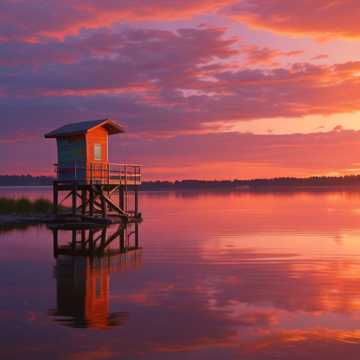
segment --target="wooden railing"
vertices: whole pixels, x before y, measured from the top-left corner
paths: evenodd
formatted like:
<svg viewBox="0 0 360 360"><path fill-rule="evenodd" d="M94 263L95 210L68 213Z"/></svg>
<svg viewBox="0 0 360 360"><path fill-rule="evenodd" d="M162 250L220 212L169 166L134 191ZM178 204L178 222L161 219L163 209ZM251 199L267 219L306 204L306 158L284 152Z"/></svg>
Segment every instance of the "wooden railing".
<svg viewBox="0 0 360 360"><path fill-rule="evenodd" d="M129 185L141 185L141 165L108 163L97 163L93 162L86 165L73 162L65 165L55 164L57 176L57 180L63 182L77 182L83 184L94 184Z"/></svg>

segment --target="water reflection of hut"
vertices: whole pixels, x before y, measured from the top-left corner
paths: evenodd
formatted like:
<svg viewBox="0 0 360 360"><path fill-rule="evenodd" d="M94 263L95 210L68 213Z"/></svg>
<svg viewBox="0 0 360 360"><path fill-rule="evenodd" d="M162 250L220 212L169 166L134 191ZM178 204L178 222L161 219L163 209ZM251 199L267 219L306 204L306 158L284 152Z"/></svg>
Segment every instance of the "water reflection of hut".
<svg viewBox="0 0 360 360"><path fill-rule="evenodd" d="M110 274L114 272L123 271L124 269L138 267L141 263L141 250L138 243L138 223L133 231L127 228L117 229L113 232L108 232L109 229L101 229L101 240L93 246L90 253L89 246L83 246L84 243L90 244L89 237L94 239L94 230L78 230L62 231L66 234L71 233L71 240L65 245L56 244L59 240L59 234L54 231L54 237L56 237L54 252L56 258L55 275L57 286L57 308L52 313L56 321L72 327L86 327L104 329L114 326L118 326L127 321L128 313L109 313L109 296ZM112 244L119 237L117 244Z"/></svg>

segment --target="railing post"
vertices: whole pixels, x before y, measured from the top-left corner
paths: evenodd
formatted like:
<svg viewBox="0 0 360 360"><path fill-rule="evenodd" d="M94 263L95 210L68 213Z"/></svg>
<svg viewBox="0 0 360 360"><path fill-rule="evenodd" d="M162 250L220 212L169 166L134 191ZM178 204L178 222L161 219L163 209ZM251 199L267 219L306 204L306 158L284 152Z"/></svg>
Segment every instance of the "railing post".
<svg viewBox="0 0 360 360"><path fill-rule="evenodd" d="M121 187L121 166L118 167L119 171L118 169L119 175L119 184Z"/></svg>
<svg viewBox="0 0 360 360"><path fill-rule="evenodd" d="M124 165L125 180L125 188L127 185L127 167L128 166Z"/></svg>
<svg viewBox="0 0 360 360"><path fill-rule="evenodd" d="M74 179L76 182L77 178L77 165L75 160L74 162Z"/></svg>
<svg viewBox="0 0 360 360"><path fill-rule="evenodd" d="M110 162L108 165L107 163L108 171L108 186L110 183L110 179L111 167Z"/></svg>
<svg viewBox="0 0 360 360"><path fill-rule="evenodd" d="M93 175L92 168L92 164L90 161L90 184L92 184L92 179Z"/></svg>

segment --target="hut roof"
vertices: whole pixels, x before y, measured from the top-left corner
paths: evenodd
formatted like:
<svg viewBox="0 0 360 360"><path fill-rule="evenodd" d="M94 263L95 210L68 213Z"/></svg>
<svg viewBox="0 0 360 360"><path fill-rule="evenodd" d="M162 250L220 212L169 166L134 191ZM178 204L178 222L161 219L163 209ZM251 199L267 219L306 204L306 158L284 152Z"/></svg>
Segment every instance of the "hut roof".
<svg viewBox="0 0 360 360"><path fill-rule="evenodd" d="M125 132L122 126L114 121L110 119L100 119L98 120L86 121L82 122L69 124L61 127L50 132L45 134L45 138L54 138L72 135L76 135L83 134L92 129L98 127L103 127L107 129L110 135Z"/></svg>

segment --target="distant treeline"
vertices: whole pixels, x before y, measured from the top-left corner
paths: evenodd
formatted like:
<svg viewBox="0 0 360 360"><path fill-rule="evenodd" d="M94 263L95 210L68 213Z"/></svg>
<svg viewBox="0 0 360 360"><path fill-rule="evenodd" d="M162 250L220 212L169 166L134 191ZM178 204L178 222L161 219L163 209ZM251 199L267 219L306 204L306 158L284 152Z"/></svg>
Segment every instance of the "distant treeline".
<svg viewBox="0 0 360 360"><path fill-rule="evenodd" d="M184 180L172 182L160 181L146 182L142 184L142 189L147 190L174 190L179 189L183 190L190 189L215 189L219 190L224 189L230 190L274 188L280 189L281 188L304 187L327 187L360 186L360 175L354 176L330 177L291 178L291 177L284 178L262 179L240 180L226 180L222 181L218 180L211 180L207 181L201 180Z"/></svg>
<svg viewBox="0 0 360 360"><path fill-rule="evenodd" d="M20 175L0 175L0 186L46 186L51 185L53 181L53 177L42 176Z"/></svg>
<svg viewBox="0 0 360 360"><path fill-rule="evenodd" d="M142 190L189 190L193 189L197 190L206 189L215 189L219 190L224 189L231 190L273 188L312 187L337 187L360 186L360 175L351 175L353 176L335 177L320 177L298 178L287 177L268 179L236 180L183 180L171 182L169 181L152 181L144 182L141 186ZM52 184L54 178L45 176L34 177L30 175L17 176L15 175L0 175L0 186L48 186Z"/></svg>

